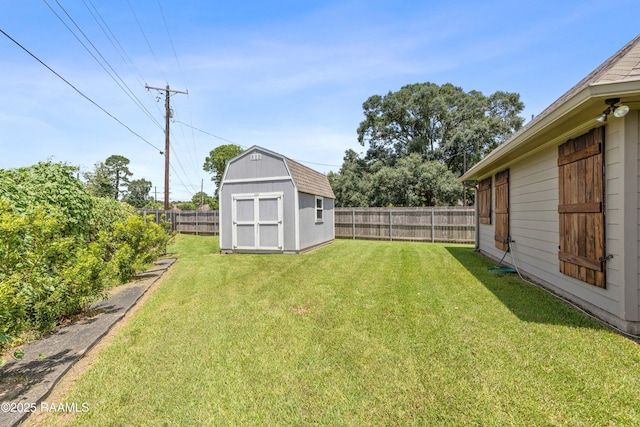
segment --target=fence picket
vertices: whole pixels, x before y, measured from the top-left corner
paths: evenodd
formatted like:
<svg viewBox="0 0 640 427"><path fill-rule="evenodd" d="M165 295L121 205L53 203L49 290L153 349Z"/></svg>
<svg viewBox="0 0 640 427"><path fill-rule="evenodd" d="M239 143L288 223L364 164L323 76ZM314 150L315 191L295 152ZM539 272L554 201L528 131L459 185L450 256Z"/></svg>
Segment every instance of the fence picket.
<svg viewBox="0 0 640 427"><path fill-rule="evenodd" d="M475 208L461 207L424 207L420 208L334 208L335 238L381 240L471 243L475 242ZM209 235L220 235L219 211L184 211L140 210L146 215L154 215L157 223L163 218L172 222L172 231L188 234Z"/></svg>

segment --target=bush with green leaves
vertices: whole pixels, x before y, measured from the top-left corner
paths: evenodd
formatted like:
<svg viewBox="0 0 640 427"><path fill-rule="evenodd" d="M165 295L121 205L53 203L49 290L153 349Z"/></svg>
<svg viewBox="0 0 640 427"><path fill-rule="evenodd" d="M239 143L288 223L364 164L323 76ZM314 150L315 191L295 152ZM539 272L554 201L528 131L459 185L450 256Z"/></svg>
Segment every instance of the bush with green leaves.
<svg viewBox="0 0 640 427"><path fill-rule="evenodd" d="M90 219L93 212L92 205L95 198L88 193L84 184L73 175L77 174L77 168L64 164L48 162L41 162L33 166L7 170L0 170L0 197L8 200L17 211L23 213L30 207L38 205L48 205L57 207L66 220L66 234L83 236L90 231Z"/></svg>
<svg viewBox="0 0 640 427"><path fill-rule="evenodd" d="M27 331L46 332L63 319L87 309L91 303L104 296L110 287L127 281L162 254L170 237L163 226L147 221L130 206L112 199L91 197L82 183L74 176L76 169L66 165L49 162L12 170L0 170L0 351Z"/></svg>

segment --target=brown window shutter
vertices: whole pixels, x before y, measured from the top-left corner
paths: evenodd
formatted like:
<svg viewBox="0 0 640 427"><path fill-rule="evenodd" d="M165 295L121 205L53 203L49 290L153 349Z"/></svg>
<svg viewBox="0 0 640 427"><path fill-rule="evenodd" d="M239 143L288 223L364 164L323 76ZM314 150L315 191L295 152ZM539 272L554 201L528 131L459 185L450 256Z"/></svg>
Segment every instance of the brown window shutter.
<svg viewBox="0 0 640 427"><path fill-rule="evenodd" d="M491 224L491 189L492 181L491 177L486 179L479 182L478 189L478 208L479 222L482 224Z"/></svg>
<svg viewBox="0 0 640 427"><path fill-rule="evenodd" d="M495 247L502 250L508 250L509 234L509 170L507 169L495 175Z"/></svg>
<svg viewBox="0 0 640 427"><path fill-rule="evenodd" d="M559 193L559 207L560 246L559 253L560 269L562 273L598 287L605 287L605 230L604 207L604 173L603 169L604 143L604 127L599 127L559 146L558 153Z"/></svg>

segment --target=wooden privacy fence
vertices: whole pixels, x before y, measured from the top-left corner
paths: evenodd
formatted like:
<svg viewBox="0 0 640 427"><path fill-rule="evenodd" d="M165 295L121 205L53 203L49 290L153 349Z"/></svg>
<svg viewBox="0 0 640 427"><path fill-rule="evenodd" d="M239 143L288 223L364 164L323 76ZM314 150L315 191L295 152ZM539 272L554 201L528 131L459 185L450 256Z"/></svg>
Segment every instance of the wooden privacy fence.
<svg viewBox="0 0 640 427"><path fill-rule="evenodd" d="M335 238L384 240L471 243L475 242L475 213L473 208L465 207L423 207L419 208L335 208ZM148 218L149 214L157 223L164 219L170 221L172 231L188 234L207 235L219 235L219 211L187 211L141 210Z"/></svg>
<svg viewBox="0 0 640 427"><path fill-rule="evenodd" d="M219 235L219 211L203 211L151 210L141 210L140 212L144 214L146 219L150 214L154 218L156 223L164 219L171 223L171 230L176 231L180 233L202 235Z"/></svg>
<svg viewBox="0 0 640 427"><path fill-rule="evenodd" d="M474 243L475 239L475 213L474 208L464 207L423 207L419 208L335 208L335 234L337 238L419 241L440 242Z"/></svg>

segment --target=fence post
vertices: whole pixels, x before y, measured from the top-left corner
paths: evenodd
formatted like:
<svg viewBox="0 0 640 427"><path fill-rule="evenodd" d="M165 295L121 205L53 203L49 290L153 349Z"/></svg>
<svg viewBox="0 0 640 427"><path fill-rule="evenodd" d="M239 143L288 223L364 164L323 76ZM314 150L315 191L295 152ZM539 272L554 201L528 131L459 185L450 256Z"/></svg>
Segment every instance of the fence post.
<svg viewBox="0 0 640 427"><path fill-rule="evenodd" d="M393 233L392 216L392 209L390 209L389 212L389 227L390 241L393 241Z"/></svg>
<svg viewBox="0 0 640 427"><path fill-rule="evenodd" d="M355 207L353 207L352 210L352 239L355 240L356 236L356 235L355 228L356 230L355 223Z"/></svg>
<svg viewBox="0 0 640 427"><path fill-rule="evenodd" d="M195 229L195 234L198 235L198 211L196 208L195 216L195 220L196 224Z"/></svg>
<svg viewBox="0 0 640 427"><path fill-rule="evenodd" d="M433 244L435 241L435 220L434 207L432 207L431 210L431 238Z"/></svg>

